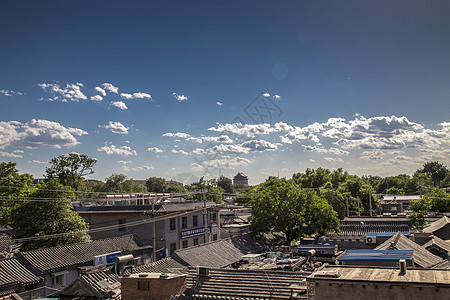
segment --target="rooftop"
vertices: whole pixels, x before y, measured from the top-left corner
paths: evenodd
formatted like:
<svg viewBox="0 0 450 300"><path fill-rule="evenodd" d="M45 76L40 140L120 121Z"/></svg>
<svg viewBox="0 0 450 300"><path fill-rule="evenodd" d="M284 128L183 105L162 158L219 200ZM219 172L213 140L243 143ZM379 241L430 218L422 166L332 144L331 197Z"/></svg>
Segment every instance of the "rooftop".
<svg viewBox="0 0 450 300"><path fill-rule="evenodd" d="M184 249L176 250L172 256L176 260L185 265L194 266L202 266L216 268L222 268L240 260L242 256L251 253L258 253L262 251L262 247L257 243L251 235L246 234L239 236L220 240Z"/></svg>
<svg viewBox="0 0 450 300"><path fill-rule="evenodd" d="M433 222L425 227L423 230L424 233L432 233L440 229L450 223L450 218L446 217L448 216L443 216L443 217L434 222Z"/></svg>
<svg viewBox="0 0 450 300"><path fill-rule="evenodd" d="M306 285L305 278L311 273L303 273L288 271L247 270L217 269L210 269L208 277L199 277L198 283L195 287L197 281L196 268L190 268L188 277L186 294L192 292L192 299L226 299L230 300L245 299L291 299L291 292L306 292Z"/></svg>
<svg viewBox="0 0 450 300"><path fill-rule="evenodd" d="M34 274L29 270L22 265L16 258L8 258L4 259L0 259L0 288L4 288L10 286L17 285L15 284L29 285L41 282L43 281L43 278L39 277Z"/></svg>
<svg viewBox="0 0 450 300"><path fill-rule="evenodd" d="M56 247L46 248L20 253L17 257L23 262L30 265L37 270L38 273L54 272L74 267L89 265L93 263L93 257L99 255L105 254L121 250L123 255L135 250L144 250L151 247L145 247L132 235L125 235L123 236L81 243L65 245Z"/></svg>
<svg viewBox="0 0 450 300"><path fill-rule="evenodd" d="M424 247L419 245L399 232L375 248L375 250L386 250L390 249L397 250L414 250L413 256L415 264L421 267L425 268L429 268L437 264L442 262L442 258L435 255L430 252Z"/></svg>
<svg viewBox="0 0 450 300"><path fill-rule="evenodd" d="M412 262L413 250L348 250L344 253L338 257L338 261L354 261L352 262L359 261L394 261L398 262L400 259L404 259L405 261Z"/></svg>
<svg viewBox="0 0 450 300"><path fill-rule="evenodd" d="M408 268L405 274L401 276L398 268L376 267L364 267L342 266L326 265L320 270L327 272L327 271L336 272L340 274L339 278L315 277L315 273L308 277L308 280L320 280L353 281L362 281L366 282L369 281L373 283L377 282L384 283L399 283L403 284L407 283L430 284L435 286L440 285L450 285L450 274L447 270L429 269L414 269Z"/></svg>

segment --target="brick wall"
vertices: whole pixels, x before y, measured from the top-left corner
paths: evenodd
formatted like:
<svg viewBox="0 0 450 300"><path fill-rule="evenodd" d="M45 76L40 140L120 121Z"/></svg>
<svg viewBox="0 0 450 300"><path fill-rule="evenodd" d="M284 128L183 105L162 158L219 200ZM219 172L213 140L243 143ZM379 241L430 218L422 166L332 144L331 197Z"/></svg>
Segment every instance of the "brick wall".
<svg viewBox="0 0 450 300"><path fill-rule="evenodd" d="M149 273L143 273L139 274L135 274L121 278L121 287L122 299L131 300L141 299L144 300L168 300L172 294L173 296L182 294L186 288L186 275L173 274Z"/></svg>

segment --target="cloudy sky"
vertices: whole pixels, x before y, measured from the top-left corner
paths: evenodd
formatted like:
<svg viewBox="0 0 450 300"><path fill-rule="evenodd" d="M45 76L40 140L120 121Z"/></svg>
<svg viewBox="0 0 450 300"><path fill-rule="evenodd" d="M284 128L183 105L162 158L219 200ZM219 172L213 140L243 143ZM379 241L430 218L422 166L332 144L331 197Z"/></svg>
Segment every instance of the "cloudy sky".
<svg viewBox="0 0 450 300"><path fill-rule="evenodd" d="M383 176L412 173L426 161L437 160L450 167L450 1L366 1L362 0L316 1L33 1L4 0L0 5L0 161L15 161L20 171L42 178L50 158L73 152L84 154L98 159L93 178L103 179L113 173L122 173L135 180L156 176L183 181L189 178L231 176L242 170L253 184L259 183L270 175L289 177L308 168L342 168L354 174Z"/></svg>

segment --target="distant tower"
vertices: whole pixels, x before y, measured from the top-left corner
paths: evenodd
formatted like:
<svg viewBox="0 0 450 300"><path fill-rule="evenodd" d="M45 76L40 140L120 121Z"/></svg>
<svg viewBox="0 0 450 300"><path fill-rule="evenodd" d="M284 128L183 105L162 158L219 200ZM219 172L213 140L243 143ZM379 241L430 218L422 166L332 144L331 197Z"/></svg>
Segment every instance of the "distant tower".
<svg viewBox="0 0 450 300"><path fill-rule="evenodd" d="M248 177L246 176L241 172L240 172L235 176L234 176L233 180L233 184L235 185L239 184L241 185L248 186Z"/></svg>

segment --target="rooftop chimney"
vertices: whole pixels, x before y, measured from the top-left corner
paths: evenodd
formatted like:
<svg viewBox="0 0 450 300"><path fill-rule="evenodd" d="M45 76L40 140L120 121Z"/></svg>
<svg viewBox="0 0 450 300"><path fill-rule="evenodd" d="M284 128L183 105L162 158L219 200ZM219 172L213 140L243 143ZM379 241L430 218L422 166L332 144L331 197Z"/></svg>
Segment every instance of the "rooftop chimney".
<svg viewBox="0 0 450 300"><path fill-rule="evenodd" d="M400 271L399 275L405 275L406 273L407 268L406 261L405 259L403 259L399 260L399 262Z"/></svg>

